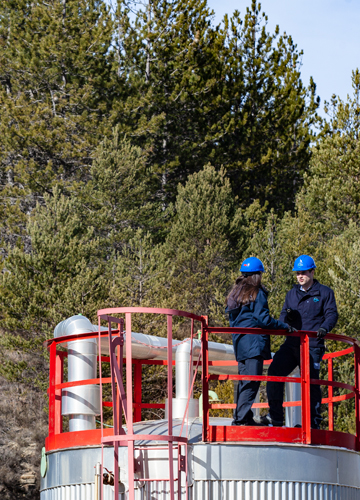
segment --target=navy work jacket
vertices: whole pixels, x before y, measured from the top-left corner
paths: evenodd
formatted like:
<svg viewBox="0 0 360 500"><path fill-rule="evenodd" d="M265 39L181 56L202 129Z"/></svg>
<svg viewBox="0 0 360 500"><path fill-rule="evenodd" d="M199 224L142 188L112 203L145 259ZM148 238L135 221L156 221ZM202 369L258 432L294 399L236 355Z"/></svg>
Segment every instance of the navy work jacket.
<svg viewBox="0 0 360 500"><path fill-rule="evenodd" d="M300 285L297 284L287 293L282 311L279 318L283 321L286 321L298 330L316 331L321 327L325 328L328 333L335 327L338 317L336 302L333 290L326 286L322 285L315 279L310 289L305 292L300 290ZM315 347L324 345L324 339L310 338L310 346ZM299 337L292 337L290 334L285 341L291 344L300 345ZM294 317L289 322L286 310L289 308L296 312L292 313Z"/></svg>
<svg viewBox="0 0 360 500"><path fill-rule="evenodd" d="M260 288L255 301L246 305L238 306L235 301L229 298L225 312L229 314L230 327L256 328L273 329L287 329L288 325L281 321L275 319L270 316L267 299L267 294L264 290ZM233 334L232 336L235 355L237 362L258 356L263 356L264 359L271 359L270 344L270 335Z"/></svg>

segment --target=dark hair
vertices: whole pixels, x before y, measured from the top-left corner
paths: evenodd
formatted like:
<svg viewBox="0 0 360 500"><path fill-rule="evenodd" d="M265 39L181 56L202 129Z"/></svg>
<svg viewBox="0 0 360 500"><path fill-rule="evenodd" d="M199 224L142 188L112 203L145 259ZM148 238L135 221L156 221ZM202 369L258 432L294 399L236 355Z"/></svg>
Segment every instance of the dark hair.
<svg viewBox="0 0 360 500"><path fill-rule="evenodd" d="M265 288L261 284L261 272L257 272L253 273L245 273L236 279L236 281L226 299L226 306L231 298L237 305L237 306L250 304L250 302L254 302L257 296L258 292L261 287L265 292Z"/></svg>

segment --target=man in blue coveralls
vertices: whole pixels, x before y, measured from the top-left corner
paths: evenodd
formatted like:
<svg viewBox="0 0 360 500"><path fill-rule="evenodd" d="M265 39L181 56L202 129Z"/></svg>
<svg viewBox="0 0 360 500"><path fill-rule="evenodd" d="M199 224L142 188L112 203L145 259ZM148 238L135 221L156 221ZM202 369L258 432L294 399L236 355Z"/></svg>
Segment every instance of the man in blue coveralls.
<svg viewBox="0 0 360 500"><path fill-rule="evenodd" d="M314 273L316 266L313 258L307 255L301 255L295 260L293 269L296 273L298 283L287 293L282 311L280 316L280 320L287 323L298 330L317 331L317 338L310 338L310 378L319 380L320 362L324 353L324 336L333 329L336 324L338 317L337 309L333 290L319 283L314 277ZM300 363L300 338L289 335L274 357L268 372L268 376L288 376ZM282 426L284 417L283 406L283 397L284 383L276 382L267 382L267 393L270 410L268 415L262 418L262 423L266 425ZM318 430L321 420L320 408L321 404L321 390L319 385L311 385L310 391L311 409L311 427Z"/></svg>

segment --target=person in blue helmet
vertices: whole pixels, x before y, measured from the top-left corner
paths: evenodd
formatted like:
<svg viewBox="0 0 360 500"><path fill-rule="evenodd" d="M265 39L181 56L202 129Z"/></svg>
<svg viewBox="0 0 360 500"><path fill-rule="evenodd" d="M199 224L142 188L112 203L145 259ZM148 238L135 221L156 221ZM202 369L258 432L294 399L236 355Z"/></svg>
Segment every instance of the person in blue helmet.
<svg viewBox="0 0 360 500"><path fill-rule="evenodd" d="M241 275L236 281L226 300L226 312L229 316L230 327L237 327L293 330L289 325L270 316L267 299L267 292L261 283L264 267L261 261L255 257L250 257L243 262L240 269ZM238 365L238 375L262 375L263 361L271 358L269 335L233 334L232 337L235 355ZM254 421L251 409L260 385L260 381L245 381L239 381L237 392L237 406L234 412L234 419L231 425L260 425Z"/></svg>
<svg viewBox="0 0 360 500"><path fill-rule="evenodd" d="M317 338L310 338L309 346L310 354L310 378L319 380L320 363L325 351L324 342L324 336L335 327L338 317L337 308L333 290L326 286L320 284L314 277L316 266L313 258L307 255L301 255L295 260L293 269L296 273L298 283L287 293L280 317L281 321L286 321L297 330L317 331ZM268 376L288 376L300 363L300 338L293 336L288 336L285 341L275 355L268 372ZM276 382L267 382L267 393L269 405L269 414L262 419L263 424L271 424L277 426L283 426L283 396L284 384ZM318 429L322 420L320 411L321 403L321 390L319 385L311 385L310 389L311 411L311 424L312 428Z"/></svg>

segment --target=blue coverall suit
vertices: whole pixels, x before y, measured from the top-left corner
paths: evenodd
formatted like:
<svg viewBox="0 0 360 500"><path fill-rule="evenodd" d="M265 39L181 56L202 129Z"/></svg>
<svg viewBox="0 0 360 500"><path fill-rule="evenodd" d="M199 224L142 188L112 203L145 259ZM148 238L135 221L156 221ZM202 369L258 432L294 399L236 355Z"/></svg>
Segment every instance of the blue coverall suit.
<svg viewBox="0 0 360 500"><path fill-rule="evenodd" d="M239 306L230 296L225 312L229 314L230 327L260 328L271 329L288 329L288 324L270 317L267 299L267 294L264 289L260 288L255 301L245 305ZM232 337L235 355L238 365L238 371L239 375L262 375L263 361L271 358L270 345L270 335L233 334ZM254 401L260 385L260 381L248 381L244 380L239 382L237 396L237 407L234 413L234 423L241 425L251 424L253 420L253 415L251 408Z"/></svg>
<svg viewBox="0 0 360 500"><path fill-rule="evenodd" d="M280 320L287 320L287 309L292 309L292 320L287 322L299 330L317 331L321 327L330 332L336 324L338 317L337 309L333 290L315 281L308 291L302 291L297 283L286 295L285 302L280 316ZM300 363L300 338L289 335L275 355L268 372L268 376L288 376ZM270 416L273 421L283 422L283 395L284 383L268 382L267 387L267 393L270 409ZM325 351L323 339L310 338L309 346L310 356L310 378L319 379L320 367L320 362ZM321 403L321 390L319 385L311 385L310 389L311 409L311 424L313 428L318 428L322 419L320 411Z"/></svg>

